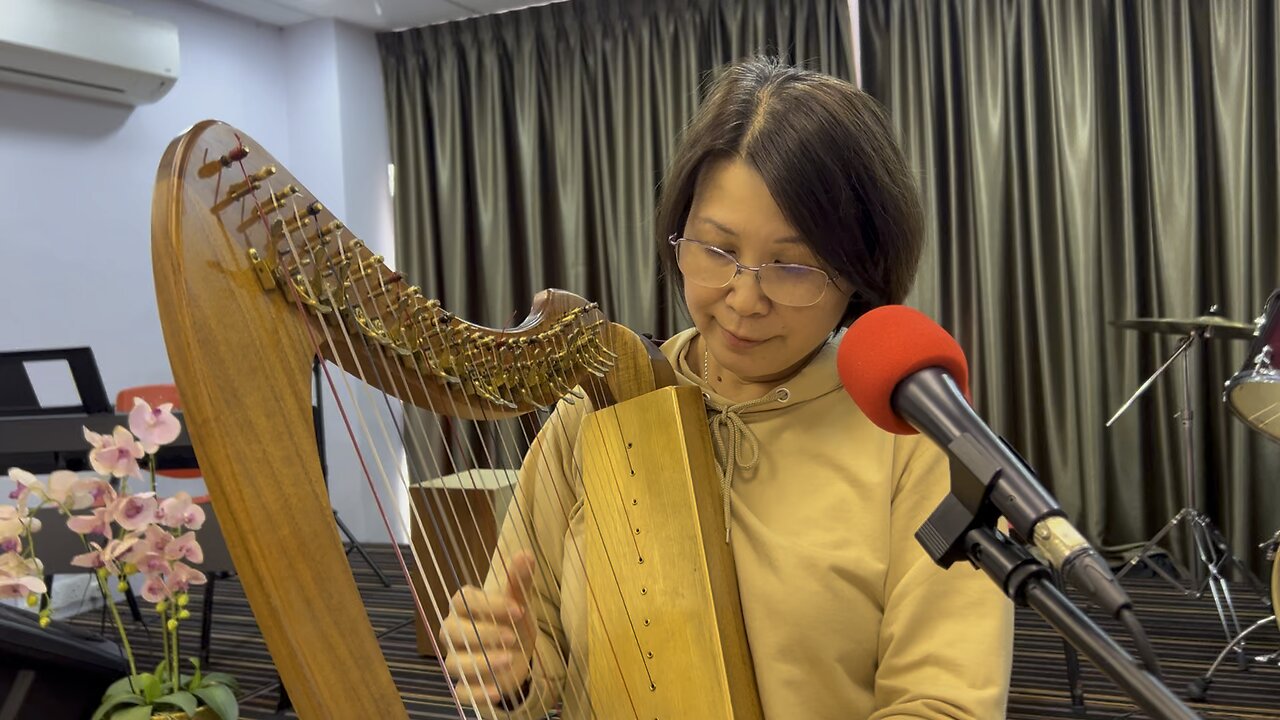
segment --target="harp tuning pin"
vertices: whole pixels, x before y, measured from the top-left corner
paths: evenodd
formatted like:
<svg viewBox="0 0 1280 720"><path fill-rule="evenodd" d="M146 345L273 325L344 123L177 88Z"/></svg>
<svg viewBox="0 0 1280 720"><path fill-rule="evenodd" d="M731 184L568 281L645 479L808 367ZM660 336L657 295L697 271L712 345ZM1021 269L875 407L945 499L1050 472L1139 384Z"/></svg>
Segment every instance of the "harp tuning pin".
<svg viewBox="0 0 1280 720"><path fill-rule="evenodd" d="M220 157L219 161L223 167L230 167L231 165L244 159L249 155L249 149L240 145Z"/></svg>
<svg viewBox="0 0 1280 720"><path fill-rule="evenodd" d="M308 216L296 216L298 217L278 218L271 223L271 234L273 238L281 238L311 224L312 218Z"/></svg>
<svg viewBox="0 0 1280 720"><path fill-rule="evenodd" d="M288 184L285 188L274 193L259 204L259 214L264 216L279 209L289 197L300 193L300 189L296 185Z"/></svg>

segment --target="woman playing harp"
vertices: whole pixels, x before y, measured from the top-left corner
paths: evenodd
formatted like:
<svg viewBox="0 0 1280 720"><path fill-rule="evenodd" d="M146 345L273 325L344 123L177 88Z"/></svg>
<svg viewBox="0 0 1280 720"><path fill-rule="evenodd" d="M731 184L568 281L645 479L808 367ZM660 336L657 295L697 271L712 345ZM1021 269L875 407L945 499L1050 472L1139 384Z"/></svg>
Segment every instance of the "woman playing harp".
<svg viewBox="0 0 1280 720"><path fill-rule="evenodd" d="M947 457L927 439L892 436L872 426L843 391L835 367L836 339L842 328L871 307L903 301L914 276L923 236L915 186L889 125L874 100L841 80L756 58L724 71L684 137L662 184L655 231L668 268L679 272L683 296L695 326L662 345L682 384L702 389L711 426L742 610L762 711L767 718L994 718L1003 716L1011 663L1012 605L984 576L969 567L939 570L919 547L913 534L949 489ZM567 719L595 716L582 663L593 601L581 558L585 536L579 431L590 408L586 400L559 408L526 456L516 497L484 588L463 588L440 632L446 664L463 698L494 717L536 718L559 706Z"/></svg>

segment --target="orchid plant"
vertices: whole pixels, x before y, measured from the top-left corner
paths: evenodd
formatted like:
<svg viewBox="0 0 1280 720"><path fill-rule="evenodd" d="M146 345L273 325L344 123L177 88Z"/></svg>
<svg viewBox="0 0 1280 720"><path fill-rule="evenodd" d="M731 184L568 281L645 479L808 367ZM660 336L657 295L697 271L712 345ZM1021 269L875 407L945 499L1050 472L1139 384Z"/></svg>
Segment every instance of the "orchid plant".
<svg viewBox="0 0 1280 720"><path fill-rule="evenodd" d="M39 606L38 623L47 628L51 622L51 610L42 565L36 556L36 534L42 527L34 512L49 506L65 516L68 527L82 538L85 552L71 559L71 564L93 570L128 661L130 675L110 686L92 720L140 720L164 712L183 712L192 717L204 706L223 720L234 720L238 715L235 679L224 673L202 673L197 659L191 658L194 674L180 672L179 630L190 617L188 588L206 583L206 576L192 566L203 562L203 551L195 535L205 521L205 513L186 491L161 500L156 491L156 453L177 438L182 428L169 403L154 407L136 397L127 429L118 425L109 436L84 429L85 438L91 444L90 462L98 477L84 477L69 471L54 471L45 483L24 469L9 468L9 477L17 483L12 506L0 506L0 598L23 598L31 608ZM125 627L109 590L112 580L123 593L133 576L141 576L141 597L154 605L163 625L164 658L154 672L139 672ZM150 488L130 494L129 481L144 482L144 462Z"/></svg>

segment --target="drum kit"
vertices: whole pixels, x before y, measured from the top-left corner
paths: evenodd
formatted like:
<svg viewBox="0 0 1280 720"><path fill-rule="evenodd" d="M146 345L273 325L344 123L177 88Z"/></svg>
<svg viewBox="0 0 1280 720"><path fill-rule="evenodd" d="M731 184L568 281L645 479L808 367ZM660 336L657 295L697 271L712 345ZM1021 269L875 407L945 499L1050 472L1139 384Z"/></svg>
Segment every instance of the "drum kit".
<svg viewBox="0 0 1280 720"><path fill-rule="evenodd" d="M1112 321L1112 326L1144 332L1183 336L1172 355L1154 372L1106 424L1109 428L1180 356L1182 360L1182 407L1177 416L1182 426L1185 485L1187 504L1129 560L1117 576L1121 578L1152 552L1163 537L1183 522L1189 525L1188 544L1192 563L1189 588L1154 562L1147 563L1151 570L1187 594L1201 597L1207 589L1212 595L1228 643L1206 675L1193 682L1189 690L1192 699L1203 699L1213 673L1233 648L1238 650L1241 667L1247 665L1243 640L1255 630L1276 622L1275 614L1242 631L1223 571L1233 565L1265 602L1268 590L1232 553L1224 537L1197 506L1192 414L1190 355L1196 345L1207 339L1251 340L1250 351L1241 369L1226 382L1223 400L1237 418L1253 430L1274 441L1280 442L1280 288L1267 299L1262 314L1252 323L1237 322L1215 314L1216 307L1204 316L1189 318L1140 318ZM1268 548L1268 560L1275 560L1270 591L1272 610L1280 601L1280 560L1271 546L1280 540L1280 533L1262 546ZM1270 661L1280 657L1280 652L1253 660Z"/></svg>

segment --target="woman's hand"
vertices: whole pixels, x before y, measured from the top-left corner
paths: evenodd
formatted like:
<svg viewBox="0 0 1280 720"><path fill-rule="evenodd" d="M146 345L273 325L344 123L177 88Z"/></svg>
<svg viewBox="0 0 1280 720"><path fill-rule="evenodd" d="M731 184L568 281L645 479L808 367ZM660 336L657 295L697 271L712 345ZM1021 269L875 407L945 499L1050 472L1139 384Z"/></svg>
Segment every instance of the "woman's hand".
<svg viewBox="0 0 1280 720"><path fill-rule="evenodd" d="M457 686L459 699L481 705L500 702L503 697L513 698L530 675L537 628L535 609L529 601L533 586L534 558L528 551L515 555L508 564L508 581L505 592L487 592L474 586L465 586L451 597L451 612L441 625L440 636L441 648L446 653L445 668Z"/></svg>

